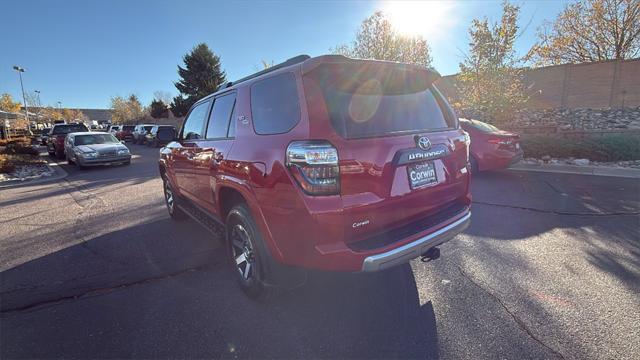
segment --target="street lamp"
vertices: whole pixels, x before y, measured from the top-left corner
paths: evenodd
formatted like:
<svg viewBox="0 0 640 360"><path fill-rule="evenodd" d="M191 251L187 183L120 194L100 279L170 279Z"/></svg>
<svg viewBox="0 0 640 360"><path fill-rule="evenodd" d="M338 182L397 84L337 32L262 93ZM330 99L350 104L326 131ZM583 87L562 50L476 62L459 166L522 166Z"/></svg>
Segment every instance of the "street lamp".
<svg viewBox="0 0 640 360"><path fill-rule="evenodd" d="M57 102L58 106L58 109L61 109L61 101L59 101Z"/></svg>
<svg viewBox="0 0 640 360"><path fill-rule="evenodd" d="M37 102L37 110L34 111L36 115L36 121L40 121L40 114L42 109L41 105L40 96L41 91L39 90L34 90L35 94L36 92Z"/></svg>
<svg viewBox="0 0 640 360"><path fill-rule="evenodd" d="M22 73L25 72L25 69L21 67L17 66L13 66L13 69L17 71L19 75L22 93L24 105L25 107L25 117L27 122L29 121L28 114L28 110L24 89L22 77Z"/></svg>

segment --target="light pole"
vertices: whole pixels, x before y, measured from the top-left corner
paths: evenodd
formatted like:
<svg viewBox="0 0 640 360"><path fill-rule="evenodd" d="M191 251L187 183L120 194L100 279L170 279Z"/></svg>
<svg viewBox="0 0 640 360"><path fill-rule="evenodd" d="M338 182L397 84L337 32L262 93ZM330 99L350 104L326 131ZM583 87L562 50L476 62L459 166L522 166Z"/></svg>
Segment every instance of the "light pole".
<svg viewBox="0 0 640 360"><path fill-rule="evenodd" d="M29 121L28 114L28 110L24 89L22 77L22 73L25 72L25 69L21 67L17 66L13 66L13 69L17 71L19 75L22 93L23 98L23 102L25 106L25 117L27 122Z"/></svg>
<svg viewBox="0 0 640 360"><path fill-rule="evenodd" d="M61 101L59 101L57 102L58 106L59 111L61 108Z"/></svg>
<svg viewBox="0 0 640 360"><path fill-rule="evenodd" d="M41 91L40 90L36 90L34 91L37 95L37 102L39 108L41 105L40 99L40 95Z"/></svg>
<svg viewBox="0 0 640 360"><path fill-rule="evenodd" d="M42 109L41 105L40 96L41 91L39 90L35 90L34 92L36 93L37 99L37 110L35 111L36 117L36 121L40 121L40 114Z"/></svg>

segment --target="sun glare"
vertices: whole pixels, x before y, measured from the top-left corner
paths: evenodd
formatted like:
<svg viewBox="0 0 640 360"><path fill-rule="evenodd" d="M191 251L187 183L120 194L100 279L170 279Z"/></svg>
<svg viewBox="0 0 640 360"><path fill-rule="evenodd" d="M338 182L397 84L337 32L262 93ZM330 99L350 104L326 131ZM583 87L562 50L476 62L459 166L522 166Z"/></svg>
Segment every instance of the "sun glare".
<svg viewBox="0 0 640 360"><path fill-rule="evenodd" d="M382 10L389 19L396 30L405 35L411 36L420 35L424 37L429 41L438 41L440 37L445 36L447 32L455 23L455 18L454 11L455 3L448 1L391 1L383 3Z"/></svg>

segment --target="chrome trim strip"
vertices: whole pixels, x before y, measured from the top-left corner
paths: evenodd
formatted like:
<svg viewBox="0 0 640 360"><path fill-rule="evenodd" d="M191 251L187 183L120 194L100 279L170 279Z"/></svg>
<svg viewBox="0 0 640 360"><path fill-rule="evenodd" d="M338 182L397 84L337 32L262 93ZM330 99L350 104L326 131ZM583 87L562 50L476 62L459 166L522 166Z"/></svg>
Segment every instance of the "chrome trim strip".
<svg viewBox="0 0 640 360"><path fill-rule="evenodd" d="M368 257L363 261L362 272L374 272L395 266L409 261L423 254L431 248L448 241L466 229L470 223L471 213L469 210L462 218L434 232L405 245L381 254L373 255Z"/></svg>

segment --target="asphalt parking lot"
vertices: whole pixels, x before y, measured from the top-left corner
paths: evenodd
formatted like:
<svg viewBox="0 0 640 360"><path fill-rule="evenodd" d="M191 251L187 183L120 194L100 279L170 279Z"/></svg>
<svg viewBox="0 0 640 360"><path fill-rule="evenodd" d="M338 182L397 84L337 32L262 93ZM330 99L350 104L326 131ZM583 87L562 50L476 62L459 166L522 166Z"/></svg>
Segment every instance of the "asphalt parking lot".
<svg viewBox="0 0 640 360"><path fill-rule="evenodd" d="M282 293L264 304L247 299L233 281L230 267L224 262L219 240L191 221L176 223L170 220L163 205L162 188L157 172L157 149L130 145L135 156L131 165L83 170L61 163L69 174L66 179L50 183L0 190L0 358L398 358L487 359L504 358L629 359L640 358L640 182L636 179L508 171L481 174L473 180L473 221L467 232L441 247L442 258L425 264L415 259L411 264L371 275L324 273L312 273L307 286Z"/></svg>

